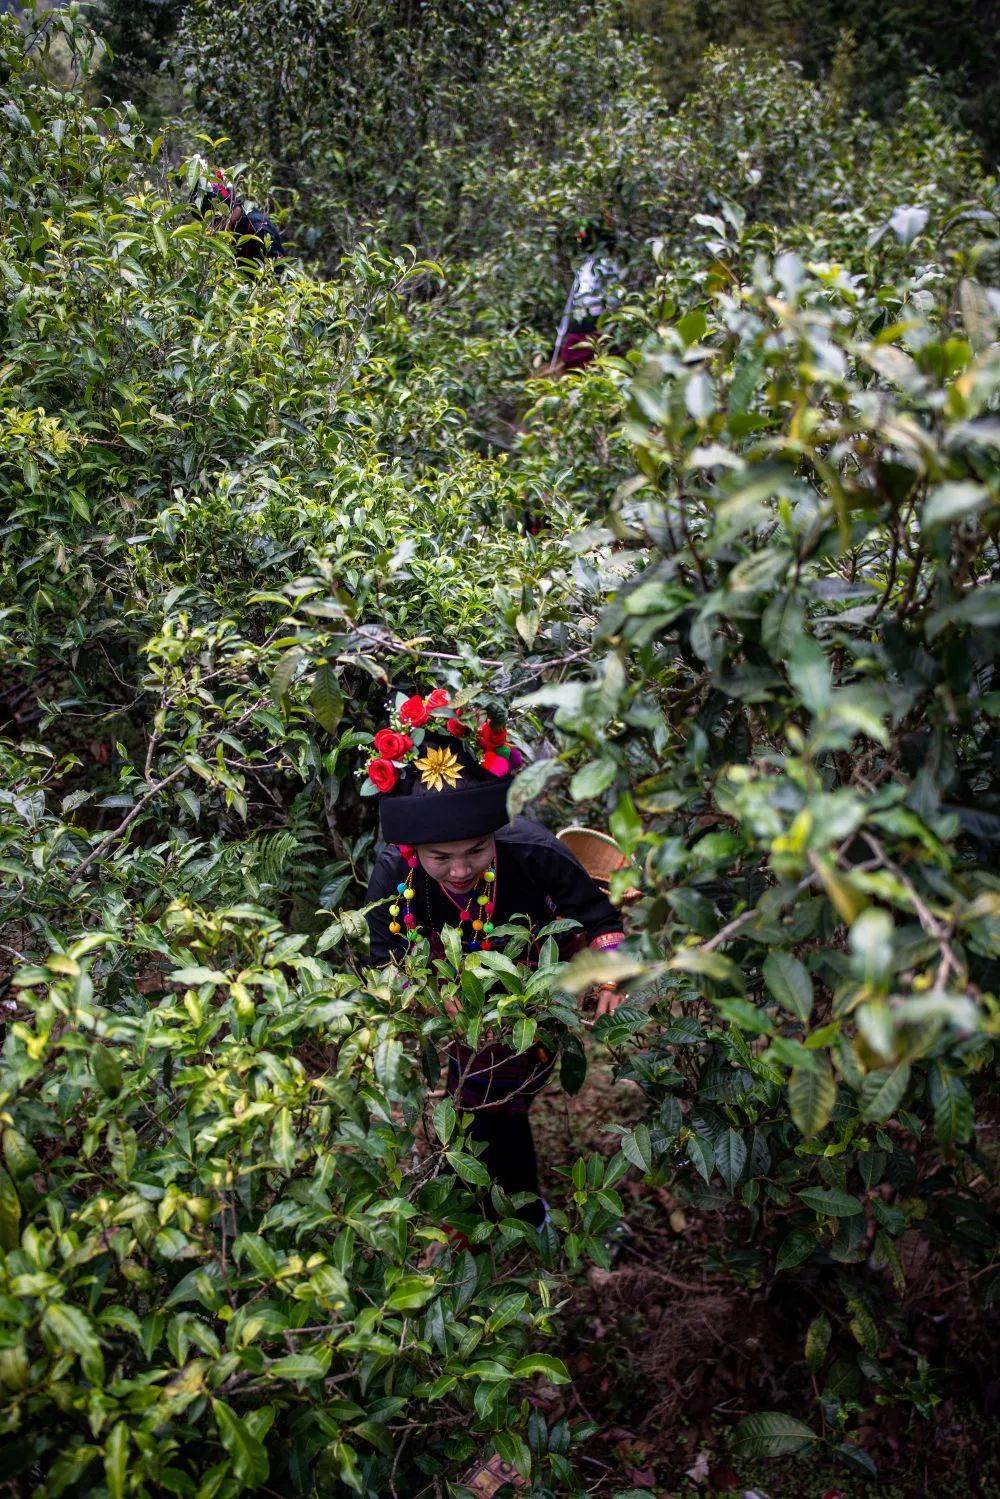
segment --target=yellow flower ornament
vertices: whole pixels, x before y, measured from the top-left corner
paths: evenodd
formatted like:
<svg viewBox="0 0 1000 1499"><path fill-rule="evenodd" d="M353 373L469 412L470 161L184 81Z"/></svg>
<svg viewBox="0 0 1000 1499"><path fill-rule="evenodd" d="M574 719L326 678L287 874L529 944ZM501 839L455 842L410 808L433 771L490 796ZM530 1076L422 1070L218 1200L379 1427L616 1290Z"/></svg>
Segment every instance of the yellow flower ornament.
<svg viewBox="0 0 1000 1499"><path fill-rule="evenodd" d="M413 762L416 769L420 771L422 784L430 790L441 791L447 786L454 788L462 777L462 767L454 751L449 748L429 747L425 755Z"/></svg>

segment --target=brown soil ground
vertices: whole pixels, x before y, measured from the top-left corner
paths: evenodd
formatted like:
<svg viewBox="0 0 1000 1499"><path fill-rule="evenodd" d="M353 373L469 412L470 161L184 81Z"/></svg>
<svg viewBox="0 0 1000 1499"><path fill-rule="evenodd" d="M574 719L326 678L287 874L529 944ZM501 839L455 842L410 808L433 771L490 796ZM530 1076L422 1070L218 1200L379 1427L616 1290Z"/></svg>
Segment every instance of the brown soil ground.
<svg viewBox="0 0 1000 1499"><path fill-rule="evenodd" d="M857 1411L851 1434L878 1465L878 1479L859 1478L833 1453L749 1462L733 1454L732 1431L740 1417L753 1411L779 1410L818 1425L814 1388L803 1358L804 1329L820 1307L823 1288L803 1278L758 1288L742 1286L711 1266L725 1239L724 1215L700 1211L632 1175L617 1187L627 1202L628 1231L612 1245L612 1270L592 1268L571 1287L562 1352L575 1379L569 1393L555 1392L552 1412L594 1421L600 1429L583 1454L581 1467L590 1493L621 1498L726 1493L770 1499L918 1499L1000 1496L1000 1445L997 1441L1000 1385L994 1368L996 1333L968 1292L951 1289L943 1300L935 1295L934 1265L917 1266L907 1291L912 1345L900 1351L902 1362L914 1367L917 1352L929 1359L937 1403L923 1416L910 1403L877 1405ZM613 1154L617 1141L604 1124L637 1122L645 1112L641 1093L632 1083L615 1084L606 1065L592 1066L580 1095L570 1099L554 1085L537 1101L532 1114L546 1195L557 1204L565 1191L565 1177L578 1155Z"/></svg>

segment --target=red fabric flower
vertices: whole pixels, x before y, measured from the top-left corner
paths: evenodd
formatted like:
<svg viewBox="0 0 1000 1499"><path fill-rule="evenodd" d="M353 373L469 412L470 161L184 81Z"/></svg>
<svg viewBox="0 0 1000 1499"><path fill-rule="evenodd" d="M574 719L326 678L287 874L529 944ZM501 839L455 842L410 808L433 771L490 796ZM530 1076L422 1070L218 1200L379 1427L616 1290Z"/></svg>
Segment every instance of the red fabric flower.
<svg viewBox="0 0 1000 1499"><path fill-rule="evenodd" d="M502 777L508 774L510 768L508 760L490 750L484 756L481 762L483 768L489 773L498 777Z"/></svg>
<svg viewBox="0 0 1000 1499"><path fill-rule="evenodd" d="M478 743L483 749L492 750L499 748L507 742L507 730L503 727L497 727L487 721L481 725L477 735Z"/></svg>
<svg viewBox="0 0 1000 1499"><path fill-rule="evenodd" d="M413 748L413 742L409 735L400 733L390 728L386 728L379 731L374 737L374 746L379 756L391 761L401 760L409 750Z"/></svg>
<svg viewBox="0 0 1000 1499"><path fill-rule="evenodd" d="M468 726L461 721L456 715L447 720L446 728L450 734L456 737L463 737L468 731Z"/></svg>
<svg viewBox="0 0 1000 1499"><path fill-rule="evenodd" d="M401 721L413 727L421 727L427 723L429 716L429 710L423 698L415 694L404 702L399 711Z"/></svg>
<svg viewBox="0 0 1000 1499"><path fill-rule="evenodd" d="M433 690L427 697L425 701L428 709L434 709L445 706L450 702L450 695L446 689L438 688Z"/></svg>
<svg viewBox="0 0 1000 1499"><path fill-rule="evenodd" d="M368 767L368 777L378 790L383 793L391 791L397 782L398 776L395 767L388 759L380 757L373 760Z"/></svg>

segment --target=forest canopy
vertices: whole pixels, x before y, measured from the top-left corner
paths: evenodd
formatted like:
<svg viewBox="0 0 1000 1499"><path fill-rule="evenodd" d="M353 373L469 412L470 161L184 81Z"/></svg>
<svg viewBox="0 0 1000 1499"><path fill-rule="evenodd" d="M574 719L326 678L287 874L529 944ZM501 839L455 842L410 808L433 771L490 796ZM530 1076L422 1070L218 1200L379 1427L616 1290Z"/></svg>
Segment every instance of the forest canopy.
<svg viewBox="0 0 1000 1499"><path fill-rule="evenodd" d="M465 1494L471 1465L497 1456L532 1495L722 1492L993 1492L1000 1479L984 1431L994 1411L1000 796L1000 342L1000 207L991 171L996 38L971 4L944 31L922 6L897 5L877 37L864 8L741 7L548 0L205 0L117 5L0 15L0 1001L0 1480L11 1495ZM533 963L523 934L502 952L416 951L404 967L373 965L363 910L378 828L359 773L388 702L436 687L520 716L530 763L512 783L509 811L609 831L624 862L610 882L629 934L616 952L561 961L552 930ZM449 1045L487 1035L558 1058L543 1164L549 1226L538 1234L494 1184L444 1083ZM624 292L599 320L597 359L567 374L551 358L584 227L597 222L623 264ZM203 205L216 172L281 228L286 255L249 265ZM586 993L607 978L629 993L613 1015L587 1016Z"/></svg>

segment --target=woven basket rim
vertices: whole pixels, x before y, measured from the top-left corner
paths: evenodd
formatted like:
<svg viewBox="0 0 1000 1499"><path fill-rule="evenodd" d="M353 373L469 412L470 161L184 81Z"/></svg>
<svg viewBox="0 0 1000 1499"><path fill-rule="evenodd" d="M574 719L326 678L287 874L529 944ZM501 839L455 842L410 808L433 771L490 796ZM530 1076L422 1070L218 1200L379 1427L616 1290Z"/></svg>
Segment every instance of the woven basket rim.
<svg viewBox="0 0 1000 1499"><path fill-rule="evenodd" d="M557 836L580 860L591 877L607 882L612 874L627 863L627 859L613 838L597 830L579 826L561 829Z"/></svg>
<svg viewBox="0 0 1000 1499"><path fill-rule="evenodd" d="M628 861L615 840L607 833L580 825L573 825L560 830L557 836L579 859L588 874L599 886L606 888L610 885L611 875L627 865ZM618 904L629 905L641 897L641 890L631 886L619 899ZM588 851L586 845L580 850L573 849L569 840L574 836L586 839L590 846ZM587 851L598 856L599 869L594 867L594 863L586 858ZM613 853L614 863L610 860Z"/></svg>
<svg viewBox="0 0 1000 1499"><path fill-rule="evenodd" d="M584 825L572 824L559 830L557 837L561 839L570 834L583 834L596 839L614 848L620 853L619 846L610 834Z"/></svg>

